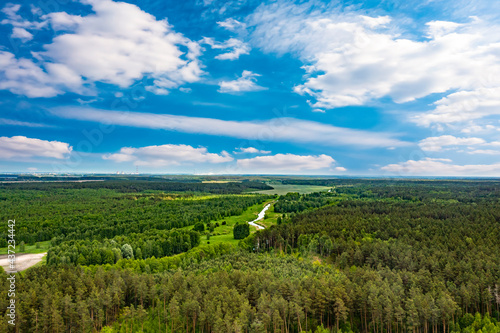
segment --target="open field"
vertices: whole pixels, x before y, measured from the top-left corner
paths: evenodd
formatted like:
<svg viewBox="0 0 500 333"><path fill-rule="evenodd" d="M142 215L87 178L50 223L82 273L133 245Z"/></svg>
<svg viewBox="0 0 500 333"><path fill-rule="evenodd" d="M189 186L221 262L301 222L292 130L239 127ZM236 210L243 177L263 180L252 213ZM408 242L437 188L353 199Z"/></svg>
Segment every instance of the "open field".
<svg viewBox="0 0 500 333"><path fill-rule="evenodd" d="M254 193L266 194L270 195L275 194L282 195L286 194L290 192L296 192L301 194L305 194L315 192L323 191L327 191L332 188L328 186L301 185L290 185L272 184L268 184L275 189L269 190L264 190L251 192Z"/></svg>
<svg viewBox="0 0 500 333"><path fill-rule="evenodd" d="M26 254L28 253L20 254L16 253L15 262L15 271L22 271L35 265L41 262L47 253L45 251L44 253ZM10 268L10 264L7 253L0 256L0 266L6 271L13 270Z"/></svg>
<svg viewBox="0 0 500 333"><path fill-rule="evenodd" d="M24 253L25 254L35 254L47 252L48 249L50 245L50 241L44 241L39 243L38 249L36 245L30 245L26 244L25 247L25 251L20 251L19 243L17 244L15 249L15 253L18 254ZM0 255L4 255L8 254L8 248L6 247L2 247L4 248L0 248Z"/></svg>

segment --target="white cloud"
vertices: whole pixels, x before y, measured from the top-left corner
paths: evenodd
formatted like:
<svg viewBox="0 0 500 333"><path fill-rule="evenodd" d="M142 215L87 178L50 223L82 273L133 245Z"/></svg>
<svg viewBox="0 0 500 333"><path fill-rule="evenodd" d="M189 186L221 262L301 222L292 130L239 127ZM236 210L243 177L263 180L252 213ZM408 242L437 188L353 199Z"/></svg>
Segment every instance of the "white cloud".
<svg viewBox="0 0 500 333"><path fill-rule="evenodd" d="M18 126L31 127L35 128L36 127L53 127L53 126L45 124L36 123L20 121L11 119L1 118L0 119L0 125Z"/></svg>
<svg viewBox="0 0 500 333"><path fill-rule="evenodd" d="M24 137L26 136L15 136L11 137L0 137L0 159L22 159L36 157L43 157L48 158L63 159L68 157L72 150L72 147L67 143L56 141L49 141Z"/></svg>
<svg viewBox="0 0 500 333"><path fill-rule="evenodd" d="M89 89L94 82L103 82L127 88L136 81L145 77L153 81L146 89L156 94L167 94L169 90L176 88L183 84L197 81L203 73L198 60L201 50L199 44L188 39L173 30L166 20L158 20L135 5L107 0L88 0L94 13L84 16L71 15L62 12L52 13L42 16L43 22L49 22L54 30L62 32L56 35L50 44L44 45L45 51L32 54L41 62L36 64L30 59L16 59L11 53L1 52L0 57L8 59L10 63L0 60L0 89L7 89L16 94L23 94L29 97L50 97L70 91L82 94L90 94ZM16 7L9 12L10 17L7 23L14 24L22 19L16 13ZM9 75L13 72L22 72L22 75ZM25 28L20 22L17 28Z"/></svg>
<svg viewBox="0 0 500 333"><path fill-rule="evenodd" d="M83 24L84 20L83 16L75 15L71 15L65 12L54 12L43 16L43 18L49 21L51 26L53 30L57 31L62 30L69 30L73 31L77 29L81 25Z"/></svg>
<svg viewBox="0 0 500 333"><path fill-rule="evenodd" d="M5 25L11 25L15 28L18 28L34 30L38 30L46 26L47 22L43 19L41 22L35 21L29 21L25 19L20 15L18 13L22 5L9 3L1 10L7 17L0 22L0 24Z"/></svg>
<svg viewBox="0 0 500 333"><path fill-rule="evenodd" d="M53 14L50 21L58 17L57 24L61 25L63 20L70 22L64 26L68 29L73 28L73 32L55 37L52 43L45 46L46 50L42 55L50 60L62 64L82 76L92 81L99 81L113 84L123 87L127 87L144 76L149 75L154 79L154 84L151 88L156 93L163 93L186 82L193 82L199 79L201 72L197 58L200 53L200 48L198 44L173 31L166 20L158 20L135 5L107 0L98 1L92 0L90 2L95 13L81 18L77 16L67 16L64 20ZM189 51L184 55L178 46L185 46Z"/></svg>
<svg viewBox="0 0 500 333"><path fill-rule="evenodd" d="M411 160L396 164L392 164L382 167L381 170L392 174L405 175L430 176L498 176L500 173L500 163L490 164L478 164L460 165L452 164L452 161L448 159L443 159L425 158L419 161Z"/></svg>
<svg viewBox="0 0 500 333"><path fill-rule="evenodd" d="M343 172L347 171L347 169L343 167L335 167L335 170L338 171Z"/></svg>
<svg viewBox="0 0 500 333"><path fill-rule="evenodd" d="M236 148L236 150L238 150L233 153L239 154L243 153L256 154L269 154L272 152L270 151L260 150L256 148L252 147L242 148Z"/></svg>
<svg viewBox="0 0 500 333"><path fill-rule="evenodd" d="M476 150L472 150L467 152L467 153L472 154L477 154L492 155L496 155L500 154L500 150L486 149L478 149Z"/></svg>
<svg viewBox="0 0 500 333"><path fill-rule="evenodd" d="M201 43L210 45L214 49L218 49L225 50L230 49L230 51L225 53L220 54L214 57L215 59L224 60L233 60L238 59L240 55L249 54L250 48L248 44L243 42L240 40L233 38L231 38L224 42L220 43L215 42L212 38L204 37Z"/></svg>
<svg viewBox="0 0 500 333"><path fill-rule="evenodd" d="M157 167L161 166L180 165L188 163L222 163L234 160L227 152L222 152L221 154L209 153L205 147L197 148L187 145L179 145L168 144L157 146L150 146L139 148L123 147L119 153L104 155L103 158L107 160L112 160L116 162L132 162L136 165L141 166L152 166Z"/></svg>
<svg viewBox="0 0 500 333"><path fill-rule="evenodd" d="M62 88L71 82L63 82L57 74L57 67L53 64L55 67L49 66L49 72L44 71L39 65L28 59L16 59L12 53L4 51L0 51L0 89L8 90L15 94L25 95L32 98L39 97L52 97L63 93ZM81 86L82 80L78 77L73 77L71 86L75 89Z"/></svg>
<svg viewBox="0 0 500 333"><path fill-rule="evenodd" d="M246 28L246 24L232 18L227 18L226 20L222 21L218 21L217 23L219 26L224 28L230 31L237 31L241 29L245 29Z"/></svg>
<svg viewBox="0 0 500 333"><path fill-rule="evenodd" d="M250 71L244 70L241 77L236 80L230 81L222 81L218 83L220 87L218 91L222 93L236 93L243 92L258 91L267 89L256 84L256 77L260 76L260 74L257 74Z"/></svg>
<svg viewBox="0 0 500 333"><path fill-rule="evenodd" d="M265 51L279 54L290 53L301 59L305 65L306 74L304 83L295 87L296 93L311 96L316 100L311 102L312 108L332 108L350 105L362 105L389 95L396 103L403 103L436 93L457 92L439 102L436 108L437 118L432 114L425 118L415 118L418 123L424 125L437 121L448 122L463 120L461 108L453 101L460 97L469 100L478 99L467 113L466 119L478 118L488 114L498 114L500 78L500 26L474 19L467 23L433 21L427 24L426 39L410 39L402 36L388 17L369 17L346 11L341 12L335 7L327 6L322 9L313 9L311 2L299 5L281 2L261 6L246 20L252 30L251 43ZM476 96L464 96L468 93Z"/></svg>
<svg viewBox="0 0 500 333"><path fill-rule="evenodd" d="M295 142L315 144L325 146L356 146L361 148L378 147L398 147L405 146L409 144L393 138L393 134L364 131L333 126L316 122L284 117L263 121L235 121L207 118L135 112L123 112L81 107L58 107L50 110L54 115L64 118L98 122L106 124L111 124L144 128L160 129L183 132L222 136L262 141Z"/></svg>
<svg viewBox="0 0 500 333"><path fill-rule="evenodd" d="M497 141L489 142L481 138L476 137L462 138L449 135L444 135L437 137L431 137L421 140L419 143L420 148L424 151L429 152L437 152L453 150L461 153L476 154L495 155L500 153L500 151L491 149L500 146L500 142ZM462 149L458 151L459 147L466 146L467 150Z"/></svg>
<svg viewBox="0 0 500 333"><path fill-rule="evenodd" d="M237 166L246 172L251 173L271 173L275 174L286 173L298 173L322 170L328 170L335 164L335 160L331 157L323 154L318 156L286 154L278 154L270 156L260 156L248 159L241 159L237 160Z"/></svg>
<svg viewBox="0 0 500 333"><path fill-rule="evenodd" d="M480 88L470 91L460 91L449 95L435 102L436 108L432 111L417 115L412 117L412 120L419 125L427 127L435 123L442 124L447 124L463 122L474 120L493 115L500 115L500 87L492 88Z"/></svg>
<svg viewBox="0 0 500 333"><path fill-rule="evenodd" d="M464 133L470 134L471 133L477 133L495 131L500 131L500 128L492 125L483 125L485 126L477 125L471 125L461 129L461 132Z"/></svg>
<svg viewBox="0 0 500 333"><path fill-rule="evenodd" d="M33 35L25 29L23 28L14 27L13 30L12 37L15 38L20 39L25 42L33 39Z"/></svg>
<svg viewBox="0 0 500 333"><path fill-rule="evenodd" d="M447 150L445 147L467 146L478 145L486 143L483 139L474 137L470 138L460 138L449 135L444 135L437 137L431 137L421 140L419 143L420 148L424 151L437 152Z"/></svg>

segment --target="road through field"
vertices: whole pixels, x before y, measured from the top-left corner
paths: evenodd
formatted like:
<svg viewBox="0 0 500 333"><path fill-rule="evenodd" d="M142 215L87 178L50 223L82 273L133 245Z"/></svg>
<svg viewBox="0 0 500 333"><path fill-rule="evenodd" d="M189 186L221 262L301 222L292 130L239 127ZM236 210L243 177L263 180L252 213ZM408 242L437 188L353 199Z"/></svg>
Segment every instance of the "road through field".
<svg viewBox="0 0 500 333"><path fill-rule="evenodd" d="M0 255L0 266L6 271L10 271L14 270L17 271L21 271L33 266L42 260L42 258L48 253L27 254L21 253L15 255L15 269L10 269L10 262L7 255Z"/></svg>
<svg viewBox="0 0 500 333"><path fill-rule="evenodd" d="M258 229L265 229L264 227L255 223L256 221L264 219L265 213L269 208L271 205L272 204L267 204L263 209L258 215L258 217L254 220L250 222L249 223L248 221L249 225L256 227Z"/></svg>

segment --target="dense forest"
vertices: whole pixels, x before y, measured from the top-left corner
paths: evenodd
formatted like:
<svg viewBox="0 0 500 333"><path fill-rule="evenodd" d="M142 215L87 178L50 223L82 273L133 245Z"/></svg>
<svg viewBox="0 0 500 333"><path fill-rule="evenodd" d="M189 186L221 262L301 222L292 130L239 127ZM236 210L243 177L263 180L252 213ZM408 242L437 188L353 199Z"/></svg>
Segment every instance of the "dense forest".
<svg viewBox="0 0 500 333"><path fill-rule="evenodd" d="M52 240L56 243L66 240L75 240L79 239L92 240L110 239L116 236L142 232L153 229L166 230L183 227L235 215L239 215L247 208L268 198L267 196L247 195L226 195L208 196L188 194L181 192L171 194L162 192L127 194L108 189L55 189L43 191L18 189L12 190L0 190L0 197L9 199L0 200L0 218L5 221L14 216L23 223L16 233L17 242L23 241L28 244L43 241ZM7 246L7 230L0 232L0 247Z"/></svg>
<svg viewBox="0 0 500 333"><path fill-rule="evenodd" d="M192 227L226 216L237 215L244 208L271 198L263 195L204 195L200 193L131 192L124 193L109 189L61 188L41 191L33 189L2 189L0 195L22 206L39 207L36 214L23 216L28 220L36 215L44 218L33 221L33 228L44 221L53 232L77 205L95 205L88 227L74 223L72 233L62 233L52 240L47 265L31 268L17 278L17 327L9 327L5 319L0 325L0 332L252 332L486 333L500 333L500 183L495 181L459 180L398 180L293 179L292 182L317 182L332 187L331 191L306 194L290 193L274 199L273 214L279 214L276 224L263 230L253 232L237 244L222 243L199 246L201 228ZM0 312L6 310L8 283L6 276L0 276ZM181 228L159 228L167 221L184 221ZM120 231L101 234L101 224ZM11 209L1 215L21 214L20 207ZM94 224L99 215L107 216ZM62 214L53 208L62 207ZM122 218L130 223L121 224Z"/></svg>
<svg viewBox="0 0 500 333"><path fill-rule="evenodd" d="M161 230L149 230L140 234L133 233L126 236L117 236L109 240L107 239L101 242L85 240L71 241L63 242L51 248L47 255L47 264L51 265L66 264L92 265L113 264L122 258L131 259L131 258L142 259L153 257L159 258L185 252L200 244L200 234L192 230L182 230L174 229L169 231Z"/></svg>

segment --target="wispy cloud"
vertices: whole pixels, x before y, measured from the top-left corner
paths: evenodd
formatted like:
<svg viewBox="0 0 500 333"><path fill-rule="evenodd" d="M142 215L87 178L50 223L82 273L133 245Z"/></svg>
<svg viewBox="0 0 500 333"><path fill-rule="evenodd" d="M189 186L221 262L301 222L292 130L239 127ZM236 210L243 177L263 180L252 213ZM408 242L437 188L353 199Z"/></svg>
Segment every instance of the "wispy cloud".
<svg viewBox="0 0 500 333"><path fill-rule="evenodd" d="M224 28L230 31L238 31L238 30L246 28L246 24L237 20L233 18L227 18L226 20L222 21L218 21L217 23L219 26Z"/></svg>
<svg viewBox="0 0 500 333"><path fill-rule="evenodd" d="M31 127L35 128L38 127L40 128L45 127L45 128L50 127L55 127L52 125L37 123L29 122L14 120L12 119L0 118L0 125L16 126Z"/></svg>
<svg viewBox="0 0 500 333"><path fill-rule="evenodd" d="M205 37L201 42L202 44L206 44L210 45L212 49L228 50L228 52L222 53L216 56L215 55L215 59L224 60L234 60L238 59L242 55L249 54L250 48L248 44L243 42L240 40L235 38L231 38L224 42L216 42L213 38L209 38Z"/></svg>
<svg viewBox="0 0 500 333"><path fill-rule="evenodd" d="M241 77L235 80L229 81L222 81L218 83L220 87L218 91L222 93L236 93L245 92L258 91L267 89L256 84L256 81L260 74L257 74L250 71L244 70Z"/></svg>
<svg viewBox="0 0 500 333"><path fill-rule="evenodd" d="M265 121L238 121L207 118L133 112L112 111L99 109L80 107L59 107L49 110L55 115L64 118L143 128L161 129L189 133L223 136L261 141L312 143L324 146L356 146L362 148L406 146L410 144L394 138L394 134L380 133L344 128L316 122L291 118L277 118Z"/></svg>

